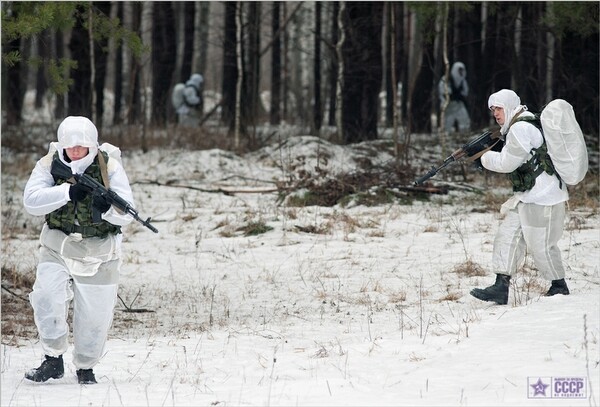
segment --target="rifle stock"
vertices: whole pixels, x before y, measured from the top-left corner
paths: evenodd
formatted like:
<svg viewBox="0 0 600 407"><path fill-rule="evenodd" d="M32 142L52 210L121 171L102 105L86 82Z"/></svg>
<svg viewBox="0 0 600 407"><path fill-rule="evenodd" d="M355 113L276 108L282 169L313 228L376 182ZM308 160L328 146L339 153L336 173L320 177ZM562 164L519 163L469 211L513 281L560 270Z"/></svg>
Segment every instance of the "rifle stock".
<svg viewBox="0 0 600 407"><path fill-rule="evenodd" d="M70 168L57 158L53 158L51 171L52 175L65 179L72 184L77 183L81 184L87 188L92 195L102 197L110 204L122 212L130 215L137 221L155 233L159 231L150 223L151 218L144 220L139 217L139 213L125 200L112 190L107 188L97 181L86 174L72 174ZM93 222L101 222L101 214L94 206L92 209L92 218Z"/></svg>
<svg viewBox="0 0 600 407"><path fill-rule="evenodd" d="M443 162L439 167L434 166L424 175L416 180L415 180L414 185L420 185L437 174L440 171L450 164L459 160L474 161L479 158L486 152L496 147L501 140L501 135L499 131L486 131L479 136L471 140L460 148L456 150L449 156Z"/></svg>

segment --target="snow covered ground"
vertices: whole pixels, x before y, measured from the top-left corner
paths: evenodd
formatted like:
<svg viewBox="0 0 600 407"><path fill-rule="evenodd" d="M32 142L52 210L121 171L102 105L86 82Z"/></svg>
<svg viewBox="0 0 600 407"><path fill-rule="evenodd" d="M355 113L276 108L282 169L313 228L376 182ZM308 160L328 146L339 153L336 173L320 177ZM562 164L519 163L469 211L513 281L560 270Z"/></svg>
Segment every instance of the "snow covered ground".
<svg viewBox="0 0 600 407"><path fill-rule="evenodd" d="M323 167L331 174L356 168L361 157L380 164L392 159L388 152L373 153L372 145L340 147L306 136L242 156L223 151L153 150L146 154L125 151L123 161L135 193L136 207L143 218L150 216L159 233L155 234L135 222L125 228L124 255L119 301L104 358L95 369L98 385L78 386L70 353L65 354L65 378L37 385L23 379L23 373L39 364L44 356L36 337L14 341L3 337L1 353L1 406L515 406L597 406L600 399L600 271L600 217L596 207L572 206L561 244L571 296L543 297L549 285L539 277L530 257L515 278L507 307L480 302L469 295L471 288L489 286L495 277L489 274L493 239L499 221L498 205L483 202L490 196L452 187L449 194L406 203L396 200L374 206L350 205L294 207L275 192L275 182L292 178L302 169L312 173ZM3 222L16 225L11 234L2 235L2 268L30 274L36 269L37 232L43 219L24 215L20 195L27 177L4 172L8 162L32 168L38 157L13 155L2 150ZM245 233L259 224L266 233ZM485 190L482 177L473 183ZM509 194L500 187L496 195Z"/></svg>

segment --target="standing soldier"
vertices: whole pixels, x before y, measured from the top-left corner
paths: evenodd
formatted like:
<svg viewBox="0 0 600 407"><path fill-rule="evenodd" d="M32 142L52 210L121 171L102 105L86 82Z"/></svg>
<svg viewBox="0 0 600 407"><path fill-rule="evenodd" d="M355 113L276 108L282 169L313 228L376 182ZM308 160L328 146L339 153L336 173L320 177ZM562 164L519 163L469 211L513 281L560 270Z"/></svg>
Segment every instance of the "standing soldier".
<svg viewBox="0 0 600 407"><path fill-rule="evenodd" d="M453 64L450 73L450 79L448 87L443 76L438 85L438 91L440 102L440 111L446 103L446 86L448 93L449 100L445 111L444 128L446 132L451 133L457 131L462 132L466 132L470 130L471 124L469 114L467 110L467 99L469 92L469 87L466 78L467 74L465 65L461 62L457 62Z"/></svg>
<svg viewBox="0 0 600 407"><path fill-rule="evenodd" d="M178 117L178 123L182 125L194 127L199 125L203 112L203 96L202 98L204 80L202 74L193 74L185 84L181 83L175 85L172 95L172 102Z"/></svg>

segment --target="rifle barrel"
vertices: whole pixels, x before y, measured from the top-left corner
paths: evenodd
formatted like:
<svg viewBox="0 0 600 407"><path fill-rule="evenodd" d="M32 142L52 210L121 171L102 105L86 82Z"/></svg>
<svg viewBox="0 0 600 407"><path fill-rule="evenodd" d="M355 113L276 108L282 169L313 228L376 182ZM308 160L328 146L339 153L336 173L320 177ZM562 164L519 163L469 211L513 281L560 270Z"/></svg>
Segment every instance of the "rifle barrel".
<svg viewBox="0 0 600 407"><path fill-rule="evenodd" d="M430 178L436 175L439 170L439 169L434 166L432 166L432 168L423 176L414 181L414 185L420 185Z"/></svg>
<svg viewBox="0 0 600 407"><path fill-rule="evenodd" d="M52 162L51 170L51 174L60 178L68 179L73 177L77 183L80 183L88 189L90 193L103 196L109 204L113 205L119 210L128 214L143 225L157 234L158 230L150 224L151 217L144 221L140 218L138 212L124 199L111 189L107 189L104 185L86 174L72 174L70 168L55 157ZM97 221L101 221L100 217ZM101 216L98 213L96 216Z"/></svg>
<svg viewBox="0 0 600 407"><path fill-rule="evenodd" d="M453 154L444 160L444 161L441 166L437 167L433 166L432 167L425 175L417 179L414 183L415 186L420 185L437 174L440 171L453 162L457 160L456 159Z"/></svg>

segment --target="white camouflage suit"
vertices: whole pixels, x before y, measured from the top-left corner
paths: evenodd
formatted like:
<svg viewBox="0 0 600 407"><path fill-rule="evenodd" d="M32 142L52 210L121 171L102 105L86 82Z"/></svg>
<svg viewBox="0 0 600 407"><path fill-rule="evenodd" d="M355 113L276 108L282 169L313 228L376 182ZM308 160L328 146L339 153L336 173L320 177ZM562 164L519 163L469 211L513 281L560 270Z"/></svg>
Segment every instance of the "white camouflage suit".
<svg viewBox="0 0 600 407"><path fill-rule="evenodd" d="M518 266L523 262L527 248L543 278L550 280L564 279L565 271L557 243L563 234L565 215L565 203L569 198L565 183L561 183L556 176L542 172L535 180L535 184L530 190L515 193L502 207L501 212L506 215L500 225L494 241L492 264L494 273L513 276ZM542 134L533 124L519 121L510 126L511 121L520 110L524 110L519 117L532 116L513 90L504 89L489 96L488 107L503 107L505 114L505 121L501 128L501 132L505 137L506 142L501 152L487 151L481 158L482 165L489 170L501 173L510 173L526 162L531 158L530 150L541 146L543 142Z"/></svg>
<svg viewBox="0 0 600 407"><path fill-rule="evenodd" d="M203 103L202 94L204 79L201 74L193 74L185 84L181 83L175 85L172 95L172 102L177 114L179 124L192 127L198 126L203 114Z"/></svg>
<svg viewBox="0 0 600 407"><path fill-rule="evenodd" d="M29 297L42 346L46 355L57 357L65 353L68 347L69 326L67 320L69 305L73 299L73 362L77 369L89 369L96 365L101 357L112 321L116 301L121 257L122 234L109 234L107 238L93 237L84 238L78 233L65 234L60 229L50 229L45 222L40 237L39 259L33 290ZM57 186L51 173L51 163L55 150L63 162L70 167L74 174L81 174L93 161L100 149L117 148L106 143L99 147L97 130L93 123L85 117L69 116L58 127L58 142L52 142L49 153L37 162L24 190L24 206L28 213L39 216L46 215L70 202L68 182ZM110 188L133 206L133 196L126 173L118 160L110 157L106 164ZM101 217L112 224L123 226L133 219L112 207ZM90 148L88 155L77 161L67 162L64 157L64 149L78 145Z"/></svg>
<svg viewBox="0 0 600 407"><path fill-rule="evenodd" d="M460 95L453 95L453 86L448 86L448 95L450 99L446 108L444 115L444 127L445 131L451 133L456 131L455 123L459 132L465 132L470 130L471 124L470 117L465 104L462 99L466 99L469 94L469 87L466 79L467 73L464 63L460 62L455 62L452 66L450 72L450 81L455 84L455 89ZM445 79L443 76L438 83L438 91L440 107L443 107L446 101L446 86Z"/></svg>

